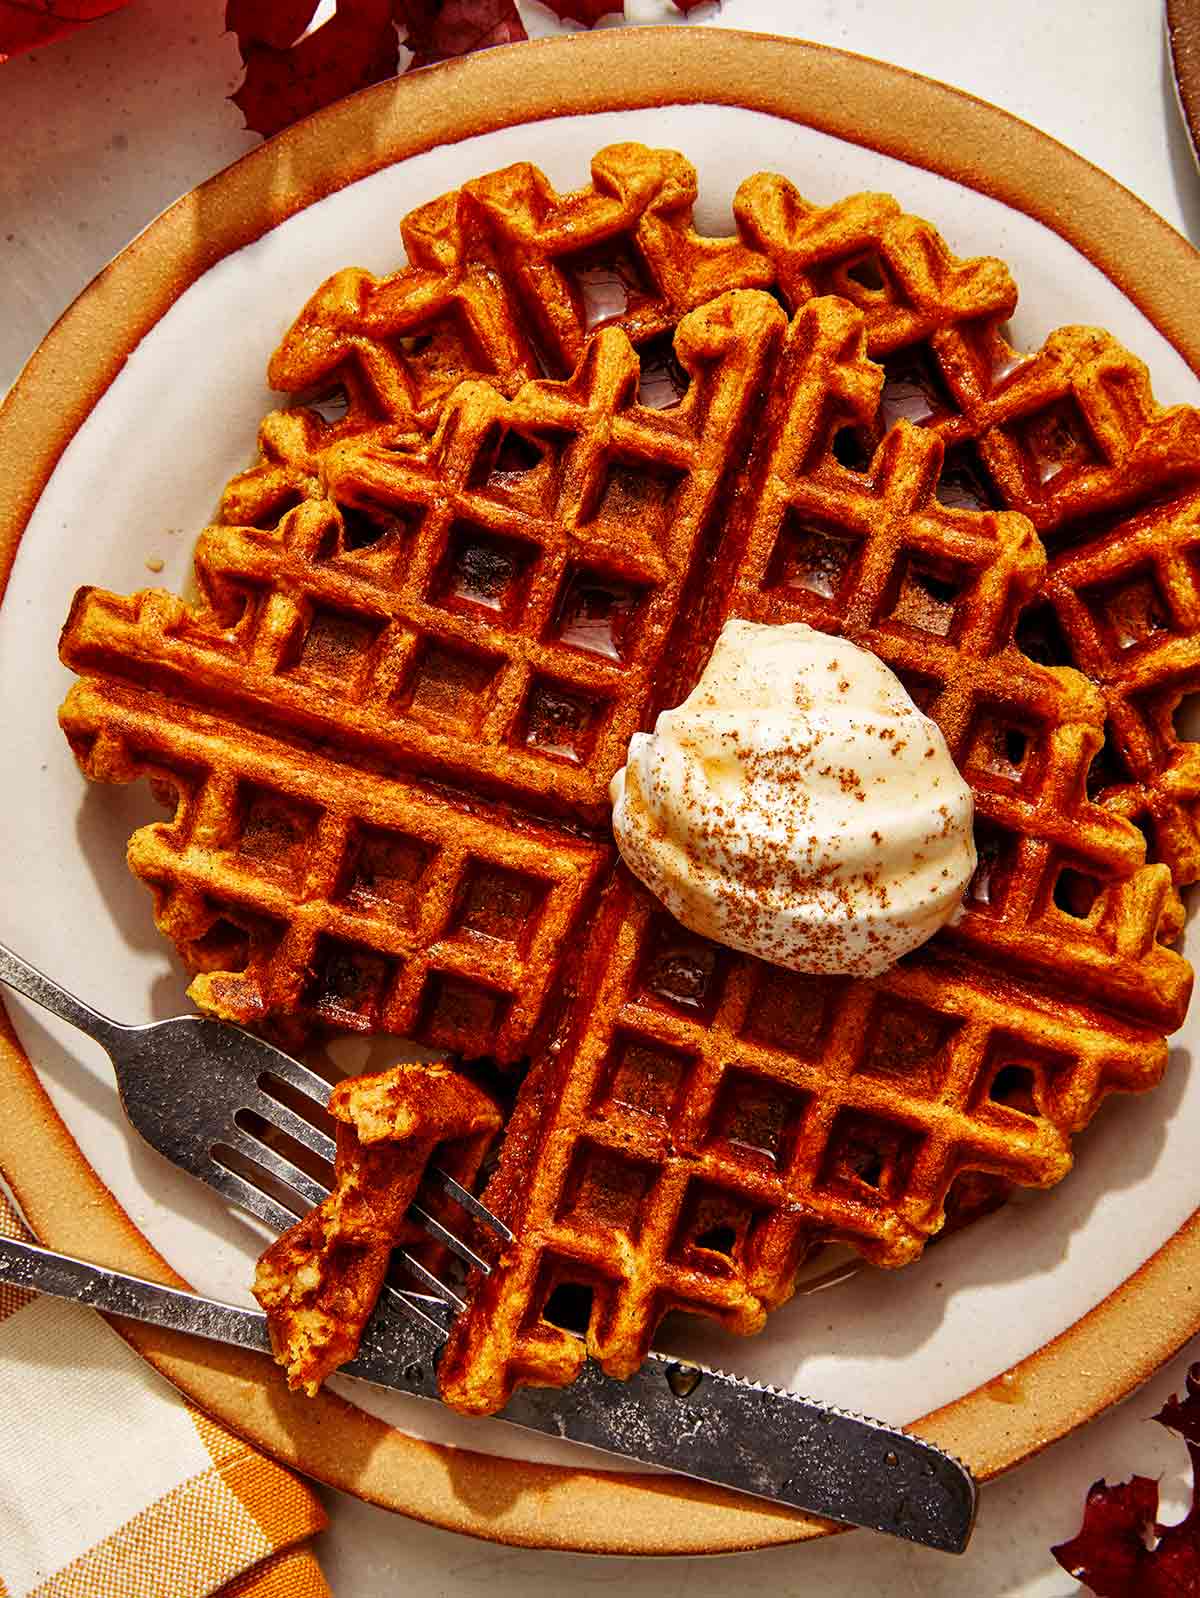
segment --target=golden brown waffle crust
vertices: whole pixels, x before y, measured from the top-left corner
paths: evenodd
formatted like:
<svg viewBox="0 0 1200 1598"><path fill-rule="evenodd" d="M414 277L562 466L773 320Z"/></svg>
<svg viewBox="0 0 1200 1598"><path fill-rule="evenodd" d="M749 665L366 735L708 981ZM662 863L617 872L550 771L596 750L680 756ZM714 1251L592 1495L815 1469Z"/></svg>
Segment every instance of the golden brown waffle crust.
<svg viewBox="0 0 1200 1598"><path fill-rule="evenodd" d="M876 983L828 982L758 966L683 932L617 873L556 1060L541 1062L516 1114L521 1128L488 1192L524 1246L484 1283L454 1330L440 1371L447 1400L470 1410L500 1407L515 1381L560 1382L572 1373L562 1327L569 1289L589 1297L575 1312L591 1353L614 1376L637 1368L665 1309L685 1307L746 1334L789 1295L797 1263L814 1240L849 1242L876 1265L904 1265L943 1223L947 1189L964 1168L1031 1185L1051 1185L1069 1166L1068 1140L1108 1090L1153 1085L1166 1058L1158 1027L1178 1024L1190 992L1190 968L1156 941L1171 884L1165 865L1142 867L1143 841L1089 798L1084 783L1102 738L1100 696L1077 672L1032 663L1011 645L1012 621L1040 578L1045 555L1022 514L946 508L933 489L945 460L935 431L897 420L862 469L845 467L832 447L844 427L870 423L885 374L867 357L872 319L839 298L815 297L794 315L772 374L771 400L713 552L691 652L678 662L678 685L690 688L717 627L730 616L769 623L795 619L834 629L876 651L925 702L974 788L978 820L1010 840L971 886L963 920ZM1111 863L1106 910L1089 903L1105 954L1061 900L1062 875L1092 850ZM1013 727L1029 715L1039 753L1000 759L996 722ZM1014 1070L1036 1087L1028 1114L1002 1107ZM938 560L944 583L910 590L922 560ZM798 550L845 551L805 566ZM1036 973L1024 993L1016 969Z"/></svg>
<svg viewBox="0 0 1200 1598"><path fill-rule="evenodd" d="M1190 312L1200 285L1192 250L1113 181L1011 117L908 74L810 46L706 31L702 40L671 29L654 41L654 60L672 75L680 98L740 104L802 120L982 188L1055 227L1101 266L1199 369L1200 344ZM0 450L13 469L0 476L8 563L33 505L67 441L142 334L206 267L331 188L459 130L444 124L443 74L435 72L357 98L284 138L306 180L279 201L276 148L256 154L202 191L206 226L194 227L195 195L166 214L72 311L24 375L0 417ZM202 1403L281 1457L394 1508L503 1541L627 1552L697 1552L789 1541L829 1529L772 1517L726 1496L671 1483L666 1505L640 1481L457 1456L475 1509L449 1485L439 1455L327 1400L318 1413L296 1404L283 1422L276 1389L259 1386L258 1366L217 1358L199 1368L179 1341L139 1332L136 1344ZM1194 1329L1180 1288L1200 1269L1200 1230L1193 1221L1106 1303L1019 1368L1028 1402L1016 1408L994 1404L983 1389L930 1418L940 1441L965 1455L985 1477L1028 1455L1144 1380ZM1 1157L42 1237L149 1274L166 1270L94 1176L40 1090L10 1036L4 1045L14 1070L4 1082L7 1129ZM579 55L538 45L500 52L454 81L474 83L472 132L552 114L658 103L659 90L637 73L646 36L598 35L587 75L579 71ZM370 1436L370 1465L348 1475L349 1438ZM1070 218L1057 208L1062 181L1069 179L1082 204ZM1140 1360L1129 1364L1120 1330L1136 1327ZM67 365L80 379L65 400L56 376ZM348 169L346 150L369 151L359 171ZM1104 235L1091 235L1089 218L1106 215ZM396 94L403 96L404 118L390 112ZM525 50L541 50L536 73ZM504 1505L491 1489L505 1482Z"/></svg>

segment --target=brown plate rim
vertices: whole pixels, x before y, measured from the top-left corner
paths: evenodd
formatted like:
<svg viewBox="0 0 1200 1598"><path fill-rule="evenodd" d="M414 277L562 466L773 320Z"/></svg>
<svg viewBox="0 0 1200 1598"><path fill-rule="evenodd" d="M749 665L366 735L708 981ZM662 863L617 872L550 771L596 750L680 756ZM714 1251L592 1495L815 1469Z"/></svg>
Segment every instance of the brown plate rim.
<svg viewBox="0 0 1200 1598"><path fill-rule="evenodd" d="M1200 292L1200 256L1166 222L1111 178L1038 130L983 101L896 67L803 41L715 29L617 29L504 47L370 88L293 127L192 191L156 219L89 285L48 334L0 407L0 593L24 528L61 454L141 337L207 268L329 192L436 145L544 118L681 103L738 105L800 122L948 177L1044 222L1096 264L1200 373L1200 327L1189 313ZM803 1540L835 1530L830 1524L683 1479L542 1465L452 1449L409 1437L333 1395L300 1399L256 1356L127 1323L116 1323L133 1346L199 1405L279 1460L356 1496L439 1526L513 1545L620 1554L717 1553ZM1200 1211L1091 1312L1025 1360L911 1427L966 1460L981 1480L1009 1469L1128 1394L1200 1328L1200 1216ZM179 1284L181 1279L143 1237L78 1149L0 1012L0 1166L42 1240L104 1263Z"/></svg>
<svg viewBox="0 0 1200 1598"><path fill-rule="evenodd" d="M1200 160L1200 51L1200 11L1188 0L1166 0L1165 15L1172 68L1179 107L1186 124L1194 158Z"/></svg>

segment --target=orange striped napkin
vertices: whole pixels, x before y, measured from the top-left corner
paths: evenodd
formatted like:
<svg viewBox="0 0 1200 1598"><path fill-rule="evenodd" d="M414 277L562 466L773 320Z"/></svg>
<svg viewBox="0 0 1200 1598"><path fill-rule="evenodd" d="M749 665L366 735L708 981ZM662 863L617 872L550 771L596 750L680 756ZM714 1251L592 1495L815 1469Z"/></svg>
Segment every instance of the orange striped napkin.
<svg viewBox="0 0 1200 1598"><path fill-rule="evenodd" d="M307 1486L196 1410L127 1347L98 1314L86 1308L0 1285L0 1598L330 1598L330 1591L306 1542L327 1523L322 1506ZM0 1234L30 1236L5 1192L0 1187Z"/></svg>

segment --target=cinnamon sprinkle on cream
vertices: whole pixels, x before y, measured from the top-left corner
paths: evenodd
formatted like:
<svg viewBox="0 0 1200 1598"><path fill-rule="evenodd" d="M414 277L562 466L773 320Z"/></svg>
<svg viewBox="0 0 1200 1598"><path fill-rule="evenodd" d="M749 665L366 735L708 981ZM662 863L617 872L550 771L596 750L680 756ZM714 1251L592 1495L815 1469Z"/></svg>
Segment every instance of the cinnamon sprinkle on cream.
<svg viewBox="0 0 1200 1598"><path fill-rule="evenodd" d="M938 727L915 706L894 674L870 652L797 623L773 627L732 621L724 627L701 680L684 704L659 716L654 733L633 736L627 762L611 784L616 839L628 866L684 925L719 942L798 971L878 975L956 916L975 867L971 792L954 766Z"/></svg>

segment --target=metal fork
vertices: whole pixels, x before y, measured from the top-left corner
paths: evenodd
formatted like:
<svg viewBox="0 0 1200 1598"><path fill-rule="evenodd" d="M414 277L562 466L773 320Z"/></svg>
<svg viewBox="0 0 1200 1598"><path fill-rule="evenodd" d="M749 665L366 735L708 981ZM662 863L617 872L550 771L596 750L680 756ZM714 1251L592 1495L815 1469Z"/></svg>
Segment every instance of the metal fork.
<svg viewBox="0 0 1200 1598"><path fill-rule="evenodd" d="M328 1187L245 1128L244 1119L254 1115L332 1167L335 1141L279 1097L280 1087L304 1099L315 1117L324 1111L332 1088L321 1076L263 1040L231 1024L193 1014L130 1027L100 1014L0 943L0 980L90 1036L110 1057L125 1114L143 1139L168 1159L280 1233L328 1195ZM391 1301L411 1319L445 1340L449 1330L439 1315L466 1307L460 1295L405 1249L392 1255L427 1292L386 1288ZM503 1241L513 1241L508 1227L448 1173L432 1166L426 1178ZM490 1265L465 1241L419 1203L411 1205L408 1216L467 1265L489 1274ZM288 1208L265 1188L276 1183L295 1195L296 1208ZM262 1187L241 1173L254 1173Z"/></svg>

